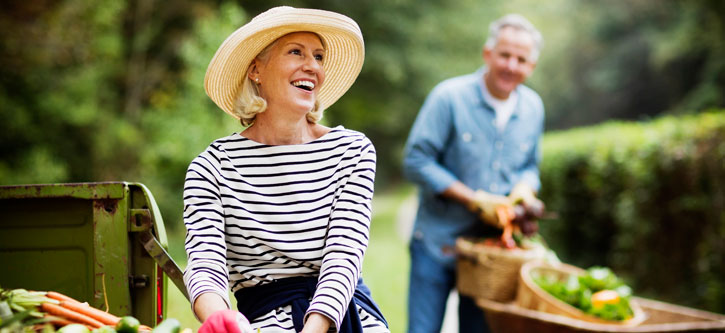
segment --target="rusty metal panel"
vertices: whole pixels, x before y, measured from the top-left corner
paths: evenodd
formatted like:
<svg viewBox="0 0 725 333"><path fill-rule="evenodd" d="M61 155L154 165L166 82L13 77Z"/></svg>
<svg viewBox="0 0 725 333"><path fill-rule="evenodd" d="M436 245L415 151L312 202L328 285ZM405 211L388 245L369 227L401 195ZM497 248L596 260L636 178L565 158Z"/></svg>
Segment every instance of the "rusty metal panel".
<svg viewBox="0 0 725 333"><path fill-rule="evenodd" d="M22 288L40 290L58 290L78 299L89 300L92 295L94 249L93 244L93 210L86 200L71 198L34 198L30 199L0 199L0 262L2 266L0 276L0 285L4 288Z"/></svg>
<svg viewBox="0 0 725 333"><path fill-rule="evenodd" d="M24 185L2 186L0 193L0 199L45 198L59 198L63 197L67 198L90 199L119 199L123 198L128 184L123 182L102 182L98 183L73 183L51 184Z"/></svg>
<svg viewBox="0 0 725 333"><path fill-rule="evenodd" d="M140 237L141 231L156 238L159 245L166 248L167 242L163 221L151 192L142 184L119 182L89 183L0 186L0 278L2 288L21 288L39 290L55 290L117 315L133 315L145 324L155 325L165 317L167 278L156 261L143 246Z"/></svg>
<svg viewBox="0 0 725 333"><path fill-rule="evenodd" d="M166 310L168 279L161 269L158 262L148 252L143 246L141 233L153 233L155 237L164 248L168 248L164 224L160 212L150 191L142 184L129 184L129 197L131 201L130 210L129 234L131 238L131 249L134 260L130 269L132 273L136 278L136 286L131 288L133 304L135 311L139 316L153 314L154 321L149 317L149 322L160 322L166 317Z"/></svg>
<svg viewBox="0 0 725 333"><path fill-rule="evenodd" d="M129 204L128 195L124 195L119 199L96 199L90 200L93 211L93 230L94 266L93 297L89 301L94 307L106 310L117 315L132 315L131 299L129 287L129 268L133 259L129 250L129 237L127 231ZM129 191L124 187L125 193Z"/></svg>

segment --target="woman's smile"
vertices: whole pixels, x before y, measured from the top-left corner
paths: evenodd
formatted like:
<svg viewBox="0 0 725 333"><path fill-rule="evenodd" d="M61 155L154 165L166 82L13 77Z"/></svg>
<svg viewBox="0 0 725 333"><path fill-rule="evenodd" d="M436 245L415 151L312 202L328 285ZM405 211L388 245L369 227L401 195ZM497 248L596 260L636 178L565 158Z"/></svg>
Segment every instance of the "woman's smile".
<svg viewBox="0 0 725 333"><path fill-rule="evenodd" d="M312 91L315 87L315 83L310 80L297 80L292 82L292 85L306 91Z"/></svg>

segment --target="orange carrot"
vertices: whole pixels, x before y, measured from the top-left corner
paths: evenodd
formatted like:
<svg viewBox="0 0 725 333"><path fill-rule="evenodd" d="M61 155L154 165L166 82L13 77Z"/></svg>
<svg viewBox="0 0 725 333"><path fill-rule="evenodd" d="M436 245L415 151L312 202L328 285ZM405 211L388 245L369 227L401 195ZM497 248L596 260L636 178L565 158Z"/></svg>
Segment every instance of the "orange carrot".
<svg viewBox="0 0 725 333"><path fill-rule="evenodd" d="M143 331L148 331L148 332L152 331L152 328L148 326L142 324L142 325L139 326L139 330L140 332Z"/></svg>
<svg viewBox="0 0 725 333"><path fill-rule="evenodd" d="M89 305L83 303L79 303L70 301L61 301L60 306L73 311L79 313L83 314L97 320L106 325L114 326L122 319L114 315L95 308Z"/></svg>
<svg viewBox="0 0 725 333"><path fill-rule="evenodd" d="M48 322L56 328L61 328L68 325L72 324L76 324L77 323L63 318L51 315L50 315L46 313L43 317L47 320L47 324ZM86 324L82 324L90 330L92 331L92 330L96 328ZM39 332L42 330L36 330L33 332Z"/></svg>
<svg viewBox="0 0 725 333"><path fill-rule="evenodd" d="M48 321L48 323L49 323L56 327L61 327L74 323L66 319L48 314L47 312L44 316Z"/></svg>
<svg viewBox="0 0 725 333"><path fill-rule="evenodd" d="M47 291L46 296L52 299L55 299L59 301L65 301L79 303L82 303L70 297L55 291Z"/></svg>
<svg viewBox="0 0 725 333"><path fill-rule="evenodd" d="M511 209L505 206L500 206L496 208L496 212L499 220L503 225L503 232L501 236L501 240L505 248L511 249L516 247L515 241L514 241L512 236L513 230L513 224L512 222L515 217L515 212Z"/></svg>
<svg viewBox="0 0 725 333"><path fill-rule="evenodd" d="M45 302L41 304L41 311L48 313L52 315L64 318L73 322L84 324L90 326L94 328L98 328L105 325L104 324L95 319L94 319L83 313L76 312L55 304Z"/></svg>

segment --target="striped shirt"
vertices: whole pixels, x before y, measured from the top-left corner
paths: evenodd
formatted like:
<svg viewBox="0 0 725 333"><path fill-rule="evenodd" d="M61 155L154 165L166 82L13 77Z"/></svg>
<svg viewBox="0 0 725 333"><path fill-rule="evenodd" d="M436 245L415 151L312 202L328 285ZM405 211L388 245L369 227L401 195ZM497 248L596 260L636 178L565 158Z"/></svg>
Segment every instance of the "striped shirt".
<svg viewBox="0 0 725 333"><path fill-rule="evenodd" d="M368 242L376 161L375 149L370 140L361 133L338 126L312 142L296 145L264 145L236 134L216 140L189 165L184 190L184 223L187 230L185 245L188 257L184 279L193 303L204 292L218 293L229 305L228 292L271 282L277 279L296 276L319 276L319 281L308 311L323 314L332 320L335 328L339 327L360 276L363 258ZM294 331L289 307L284 307L259 318L249 318L254 328ZM364 326L387 328L373 317L361 312Z"/></svg>

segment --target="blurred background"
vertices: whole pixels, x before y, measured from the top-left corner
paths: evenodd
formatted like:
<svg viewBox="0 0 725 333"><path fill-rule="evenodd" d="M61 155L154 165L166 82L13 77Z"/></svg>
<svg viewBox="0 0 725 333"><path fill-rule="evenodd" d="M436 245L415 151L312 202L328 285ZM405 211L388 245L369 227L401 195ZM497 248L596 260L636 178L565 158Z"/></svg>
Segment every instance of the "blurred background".
<svg viewBox="0 0 725 333"><path fill-rule="evenodd" d="M329 126L341 125L364 132L378 148L378 169L371 242L363 274L396 333L405 330L407 281L407 231L415 205L415 188L402 178L400 168L404 141L426 94L442 79L475 71L483 63L480 54L490 21L512 11L525 15L543 34L544 46L537 68L527 84L540 93L546 108L542 198L559 218L541 222L541 234L564 261L580 266L605 265L630 281L636 294L725 314L725 2L717 0L675 1L536 0L488 1L460 0L314 1L106 0L28 0L0 2L0 185L121 180L145 183L157 199L169 233L172 255L184 267L181 193L187 164L213 140L241 129L238 123L217 108L205 94L202 82L207 65L223 40L253 16L276 5L327 9L348 15L360 24L366 43L366 60L360 77L344 97L325 112L323 122ZM177 299L169 312L190 327L198 327L183 300Z"/></svg>

